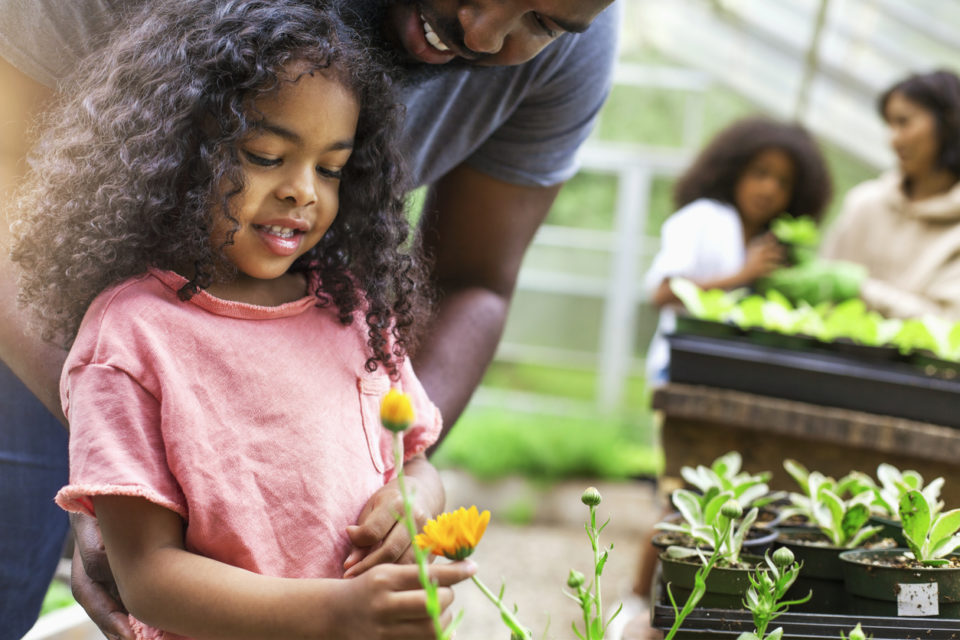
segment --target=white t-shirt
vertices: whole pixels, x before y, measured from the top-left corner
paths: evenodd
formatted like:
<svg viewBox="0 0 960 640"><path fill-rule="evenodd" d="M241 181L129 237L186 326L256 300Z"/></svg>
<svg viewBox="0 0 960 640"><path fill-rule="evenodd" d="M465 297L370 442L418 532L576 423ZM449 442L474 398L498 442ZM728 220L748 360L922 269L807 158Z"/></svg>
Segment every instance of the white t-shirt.
<svg viewBox="0 0 960 640"><path fill-rule="evenodd" d="M666 220L661 229L661 247L645 277L644 288L647 296L651 296L666 278L683 277L696 281L700 281L733 275L742 269L745 262L745 247L742 224L739 214L733 206L716 200L701 198L683 207ZM647 365L648 385L660 384L666 380L665 371L669 363L669 348L664 336L675 330L676 310L668 306L661 309L658 327L647 353Z"/></svg>

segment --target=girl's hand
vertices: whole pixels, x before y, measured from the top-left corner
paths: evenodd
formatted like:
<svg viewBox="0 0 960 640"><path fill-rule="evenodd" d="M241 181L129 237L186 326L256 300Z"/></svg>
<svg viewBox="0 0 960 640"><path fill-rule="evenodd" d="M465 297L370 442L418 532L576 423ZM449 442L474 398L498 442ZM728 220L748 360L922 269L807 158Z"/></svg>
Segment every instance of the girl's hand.
<svg viewBox="0 0 960 640"><path fill-rule="evenodd" d="M744 284L748 284L759 278L767 275L774 270L784 265L786 256L784 248L771 233L766 233L750 242L747 248L745 262L741 272Z"/></svg>
<svg viewBox="0 0 960 640"><path fill-rule="evenodd" d="M344 563L344 578L354 577L378 564L391 563L407 564L415 562L410 540L405 527L398 521L397 516L403 513L403 501L395 478L371 496L358 518L357 525L347 527L347 533L354 546ZM412 497L414 519L418 532L430 518L443 511L445 496L440 478L433 466L421 455L413 458L404 465L407 485Z"/></svg>
<svg viewBox="0 0 960 640"><path fill-rule="evenodd" d="M432 621L426 610L426 594L419 582L417 565L380 564L353 579L344 581L347 587L344 593L342 628L343 638L356 639L380 638L389 639L434 640L435 636ZM459 562L431 565L428 570L430 576L438 585L438 597L442 613L441 620L444 627L448 626L453 616L449 608L455 596L450 586L474 575L477 566L469 560Z"/></svg>

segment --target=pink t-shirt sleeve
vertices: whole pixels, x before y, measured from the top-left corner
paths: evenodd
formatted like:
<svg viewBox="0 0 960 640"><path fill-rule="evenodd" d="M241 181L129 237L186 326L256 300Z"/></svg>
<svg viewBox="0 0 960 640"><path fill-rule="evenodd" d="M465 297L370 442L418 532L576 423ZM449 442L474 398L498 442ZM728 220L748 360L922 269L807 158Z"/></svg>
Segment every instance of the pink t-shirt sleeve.
<svg viewBox="0 0 960 640"><path fill-rule="evenodd" d="M162 432L159 402L128 373L113 366L98 364L86 364L72 368L66 375L62 391L62 400L70 425L70 484L59 491L55 499L63 509L94 515L91 496L112 495L141 497L186 517L186 501L178 484L168 469Z"/></svg>

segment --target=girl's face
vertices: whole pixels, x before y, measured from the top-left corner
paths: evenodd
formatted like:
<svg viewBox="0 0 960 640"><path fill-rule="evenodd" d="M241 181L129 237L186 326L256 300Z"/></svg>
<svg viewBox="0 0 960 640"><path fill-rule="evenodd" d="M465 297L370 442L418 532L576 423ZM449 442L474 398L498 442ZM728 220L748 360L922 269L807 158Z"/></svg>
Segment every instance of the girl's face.
<svg viewBox="0 0 960 640"><path fill-rule="evenodd" d="M766 149L755 155L746 166L735 187L735 204L743 220L751 226L762 227L785 210L791 199L795 180L795 166L789 155L780 149Z"/></svg>
<svg viewBox="0 0 960 640"><path fill-rule="evenodd" d="M295 82L283 81L277 90L256 100L253 106L262 120L258 129L242 142L239 149L245 182L245 189L232 200L231 213L240 226L233 236L233 244L224 248L225 254L238 269L237 281L275 279L285 274L295 260L315 246L335 219L339 203L338 195L341 172L351 154L359 113L356 97L331 75L315 71L301 76ZM218 215L213 234L214 245L220 247L234 223ZM289 74L295 79L299 74L293 64Z"/></svg>
<svg viewBox="0 0 960 640"><path fill-rule="evenodd" d="M888 98L884 111L884 115L890 131L891 146L898 157L900 169L904 176L914 178L924 175L935 170L939 151L936 120L931 112L915 102L911 101L900 92L893 92Z"/></svg>

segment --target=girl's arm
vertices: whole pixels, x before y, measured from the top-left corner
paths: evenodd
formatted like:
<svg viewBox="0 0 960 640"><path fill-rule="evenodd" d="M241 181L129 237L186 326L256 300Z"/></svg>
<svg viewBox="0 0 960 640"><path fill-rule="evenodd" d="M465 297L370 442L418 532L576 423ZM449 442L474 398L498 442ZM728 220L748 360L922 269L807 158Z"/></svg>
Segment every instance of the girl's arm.
<svg viewBox="0 0 960 640"><path fill-rule="evenodd" d="M418 582L416 565L379 565L356 579L293 579L262 576L184 550L183 521L176 513L141 498L118 496L98 496L93 499L107 552L124 603L136 618L153 627L202 640L304 639L385 637L398 633L403 637L433 639L433 628L425 608L425 595ZM449 586L474 574L475 566L470 562L430 566L431 576L438 581L441 606L445 611L454 597ZM451 615L445 612L446 623Z"/></svg>
<svg viewBox="0 0 960 640"><path fill-rule="evenodd" d="M357 525L348 527L347 532L354 546L345 563L345 577L357 576L379 563L410 563L414 561L409 537L404 526L398 522L396 515L403 512L403 504L396 478L379 490L371 497L358 518ZM443 512L445 504L445 492L438 472L422 453L414 456L404 464L404 472L413 503L413 514L419 531L429 519Z"/></svg>
<svg viewBox="0 0 960 640"><path fill-rule="evenodd" d="M766 275L784 264L785 256L784 249L771 234L766 234L753 240L747 248L744 265L737 273L727 276L692 281L704 290L719 289L728 290L743 286L749 286L757 279ZM680 303L679 299L674 295L669 285L669 278L665 278L659 285L651 297L651 301L658 307Z"/></svg>

